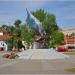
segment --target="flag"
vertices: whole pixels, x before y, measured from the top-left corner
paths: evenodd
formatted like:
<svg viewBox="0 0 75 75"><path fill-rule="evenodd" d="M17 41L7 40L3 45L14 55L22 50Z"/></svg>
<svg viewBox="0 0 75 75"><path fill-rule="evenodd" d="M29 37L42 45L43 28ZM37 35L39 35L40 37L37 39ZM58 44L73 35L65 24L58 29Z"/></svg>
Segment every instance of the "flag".
<svg viewBox="0 0 75 75"><path fill-rule="evenodd" d="M34 30L39 32L41 35L42 37L43 35L43 30L42 23L35 17L26 9L27 13L27 16L26 21L30 28Z"/></svg>

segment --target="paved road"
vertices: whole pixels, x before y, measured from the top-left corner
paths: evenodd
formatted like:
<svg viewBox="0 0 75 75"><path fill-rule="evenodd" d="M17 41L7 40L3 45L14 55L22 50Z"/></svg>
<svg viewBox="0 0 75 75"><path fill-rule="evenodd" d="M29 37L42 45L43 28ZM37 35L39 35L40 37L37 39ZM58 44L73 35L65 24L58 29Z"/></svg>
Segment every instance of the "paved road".
<svg viewBox="0 0 75 75"><path fill-rule="evenodd" d="M69 56L56 51L57 50L51 49L30 49L23 51L17 54L20 56L19 59L48 59L46 60L55 59L60 59L69 58Z"/></svg>
<svg viewBox="0 0 75 75"><path fill-rule="evenodd" d="M71 55L69 59L64 59L60 60L62 59L56 60L29 60L31 59L27 60L15 59L10 60L12 59L5 59L1 57L2 55L2 53L0 53L0 74L74 74L72 72L68 72L66 69L75 67L75 56L72 55L72 57Z"/></svg>

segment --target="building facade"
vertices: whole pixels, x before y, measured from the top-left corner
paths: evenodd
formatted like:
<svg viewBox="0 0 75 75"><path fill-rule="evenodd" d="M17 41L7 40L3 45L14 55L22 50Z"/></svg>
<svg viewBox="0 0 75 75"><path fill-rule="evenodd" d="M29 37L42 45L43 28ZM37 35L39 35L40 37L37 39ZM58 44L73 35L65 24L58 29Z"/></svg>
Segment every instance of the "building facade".
<svg viewBox="0 0 75 75"><path fill-rule="evenodd" d="M0 51L7 51L8 50L8 46L6 42L6 41L9 37L9 34L8 36L6 32L1 26L0 28Z"/></svg>
<svg viewBox="0 0 75 75"><path fill-rule="evenodd" d="M69 47L74 48L75 46L75 28L71 28L69 29L65 29L61 31L64 33L64 40L67 47Z"/></svg>

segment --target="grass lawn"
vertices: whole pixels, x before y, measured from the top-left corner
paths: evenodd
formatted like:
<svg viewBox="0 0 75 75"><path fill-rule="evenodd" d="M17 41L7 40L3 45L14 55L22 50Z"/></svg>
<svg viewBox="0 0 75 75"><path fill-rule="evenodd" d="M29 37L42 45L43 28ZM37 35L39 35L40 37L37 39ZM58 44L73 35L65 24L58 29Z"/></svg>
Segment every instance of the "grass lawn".
<svg viewBox="0 0 75 75"><path fill-rule="evenodd" d="M75 55L75 51L69 51L65 52L61 52L64 54L73 55Z"/></svg>

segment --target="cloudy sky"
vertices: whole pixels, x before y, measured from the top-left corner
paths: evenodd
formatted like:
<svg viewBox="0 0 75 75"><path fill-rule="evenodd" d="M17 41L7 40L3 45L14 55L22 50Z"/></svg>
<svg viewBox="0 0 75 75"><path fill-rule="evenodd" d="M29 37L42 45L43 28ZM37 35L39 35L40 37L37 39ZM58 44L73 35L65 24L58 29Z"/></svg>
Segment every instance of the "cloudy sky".
<svg viewBox="0 0 75 75"><path fill-rule="evenodd" d="M30 11L35 11L36 9L40 9L41 8L48 12L53 13L56 17L57 25L58 23L59 27L64 28L75 27L75 1L73 0L0 0L0 25L5 24L9 24L7 25L11 24L12 25L16 19L19 19L23 21L21 22L25 22L26 16L26 8Z"/></svg>

